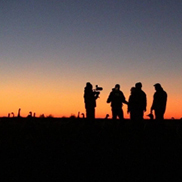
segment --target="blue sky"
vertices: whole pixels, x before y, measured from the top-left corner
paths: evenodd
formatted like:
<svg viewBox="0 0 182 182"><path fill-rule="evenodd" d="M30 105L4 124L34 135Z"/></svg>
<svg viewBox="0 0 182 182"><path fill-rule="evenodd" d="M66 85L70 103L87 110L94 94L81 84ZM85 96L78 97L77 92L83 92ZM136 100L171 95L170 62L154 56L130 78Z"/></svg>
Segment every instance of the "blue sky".
<svg viewBox="0 0 182 182"><path fill-rule="evenodd" d="M75 103L81 103L77 99L82 100L83 88L86 82L90 81L94 84L99 84L104 87L103 98L99 101L103 107L107 96L112 88L116 83L120 83L127 98L129 95L129 89L136 81L141 81L148 95L149 105L152 101L152 96L154 91L152 85L157 82L160 82L173 99L169 100L170 104L181 103L182 99L181 93L182 89L180 76L182 67L181 56L182 58L182 37L181 33L182 25L182 2L178 0L145 1L123 0L120 1L116 0L91 1L87 0L54 0L50 1L46 0L28 1L18 0L10 1L0 1L0 22L1 28L0 33L1 41L0 45L1 55L0 60L2 80L1 86L4 90L8 89L13 90L15 87L20 89L27 87L24 91L24 95L34 94L35 87L39 90L47 90L48 93L52 94L61 92L64 95L70 90L69 96L72 92L80 93L75 100ZM69 105L67 107L72 108L74 113L77 111ZM61 97L57 102L62 103L66 102L61 102ZM15 92L12 98L17 97ZM23 106L23 102L20 97L20 102ZM84 110L83 104L80 110ZM33 101L38 104L37 100ZM57 103L53 108L58 106Z"/></svg>

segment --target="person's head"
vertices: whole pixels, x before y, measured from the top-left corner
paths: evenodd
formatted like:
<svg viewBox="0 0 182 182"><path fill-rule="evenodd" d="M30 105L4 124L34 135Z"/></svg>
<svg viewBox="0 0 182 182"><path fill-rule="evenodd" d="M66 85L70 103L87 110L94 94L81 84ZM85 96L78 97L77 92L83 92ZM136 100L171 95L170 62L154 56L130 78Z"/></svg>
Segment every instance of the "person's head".
<svg viewBox="0 0 182 182"><path fill-rule="evenodd" d="M115 90L120 90L120 85L118 84L115 85Z"/></svg>
<svg viewBox="0 0 182 182"><path fill-rule="evenodd" d="M134 95L134 93L136 89L137 88L133 87L130 89L132 95L133 93Z"/></svg>
<svg viewBox="0 0 182 182"><path fill-rule="evenodd" d="M157 83L155 84L154 85L156 91L162 90L162 88L160 84L159 83Z"/></svg>
<svg viewBox="0 0 182 182"><path fill-rule="evenodd" d="M92 90L93 87L91 83L89 82L86 83L86 88Z"/></svg>
<svg viewBox="0 0 182 182"><path fill-rule="evenodd" d="M137 89L141 89L142 87L142 83L141 82L137 82L135 85L135 86Z"/></svg>

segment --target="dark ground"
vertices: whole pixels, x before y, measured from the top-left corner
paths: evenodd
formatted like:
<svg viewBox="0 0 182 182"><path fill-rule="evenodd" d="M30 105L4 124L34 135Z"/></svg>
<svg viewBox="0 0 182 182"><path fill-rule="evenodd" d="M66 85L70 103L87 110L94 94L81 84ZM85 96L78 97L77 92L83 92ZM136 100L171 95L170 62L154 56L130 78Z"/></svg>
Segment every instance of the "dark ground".
<svg viewBox="0 0 182 182"><path fill-rule="evenodd" d="M26 181L33 181L37 180L42 181L46 180L53 181L131 181L139 181L143 180L148 181L181 181L180 175L182 168L182 134L181 121L166 120L160 124L155 121L144 121L140 125L136 125L127 119L124 124L118 121L114 124L112 120L95 120L94 123L89 123L82 119L53 119L49 118L41 119L35 119L2 118L0 121L0 164L2 168L0 178L13 181L19 181L20 178Z"/></svg>

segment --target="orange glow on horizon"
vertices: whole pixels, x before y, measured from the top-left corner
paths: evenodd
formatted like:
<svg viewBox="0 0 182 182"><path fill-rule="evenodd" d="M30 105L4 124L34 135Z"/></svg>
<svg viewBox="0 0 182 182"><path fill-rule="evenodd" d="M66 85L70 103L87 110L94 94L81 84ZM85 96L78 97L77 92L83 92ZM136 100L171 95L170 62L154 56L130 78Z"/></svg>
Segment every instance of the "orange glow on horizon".
<svg viewBox="0 0 182 182"><path fill-rule="evenodd" d="M29 85L25 87L24 83L20 85L7 86L1 89L1 96L2 96L0 104L0 116L8 116L8 113L14 112L15 116L16 116L19 108L21 108L21 116L26 117L30 111L33 113L35 112L38 118L42 113L46 116L52 115L54 117L69 117L73 115L77 117L78 113L85 113L83 94L84 88L83 83L79 83L77 87L74 87L77 84L73 84L73 89L70 89L72 85L68 87L61 86L57 87L52 86L46 87L46 85L42 86L35 82L33 86ZM182 102L182 96L171 89L169 95L168 93L167 107L165 115L165 119L170 119L173 117L176 119L180 119L182 116L181 108ZM96 114L95 113L96 118L105 118L106 114L109 114L109 118L113 117L112 116L110 104L106 103L107 98L113 86L108 85L104 81L105 85L102 85L104 88L100 95L100 97L97 101ZM153 98L154 90L151 86L143 89L147 95L147 110L144 114L144 118L148 120L147 114L149 114ZM121 89L125 96L126 100L128 100L130 93L130 83L126 87L122 86ZM123 104L124 118L129 118L129 114L127 112L127 105ZM163 89L168 92L169 88Z"/></svg>

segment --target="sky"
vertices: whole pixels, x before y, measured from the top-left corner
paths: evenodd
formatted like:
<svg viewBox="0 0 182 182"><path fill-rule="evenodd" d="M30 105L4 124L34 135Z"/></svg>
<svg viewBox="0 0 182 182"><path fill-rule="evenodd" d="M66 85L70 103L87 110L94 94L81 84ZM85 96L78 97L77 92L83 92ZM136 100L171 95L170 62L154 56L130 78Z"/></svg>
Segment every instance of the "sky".
<svg viewBox="0 0 182 182"><path fill-rule="evenodd" d="M182 80L181 76L182 68L182 36L181 32L182 28L182 1L178 0L110 0L33 0L29 1L21 0L0 0L0 48L1 52L0 61L0 73L1 77L0 88L0 116L6 116L13 111L16 115L18 108L21 108L21 116L27 116L29 111L36 112L37 117L42 114L49 115L56 117L68 117L74 114L76 117L78 112L85 113L83 95L86 82L91 82L93 86L98 85L104 87L97 102L96 113L96 118L104 118L108 113L111 118L111 111L110 104L106 103L107 98L114 85L119 83L127 101L130 94L130 89L137 82L142 82L143 88L147 96L147 110L145 116L150 113L150 109L155 91L153 85L156 83L161 83L162 87L168 94L167 107L165 115L166 119L173 117L177 119L182 118ZM123 104L124 117L128 119L127 106Z"/></svg>

